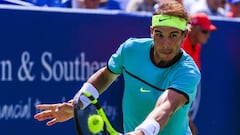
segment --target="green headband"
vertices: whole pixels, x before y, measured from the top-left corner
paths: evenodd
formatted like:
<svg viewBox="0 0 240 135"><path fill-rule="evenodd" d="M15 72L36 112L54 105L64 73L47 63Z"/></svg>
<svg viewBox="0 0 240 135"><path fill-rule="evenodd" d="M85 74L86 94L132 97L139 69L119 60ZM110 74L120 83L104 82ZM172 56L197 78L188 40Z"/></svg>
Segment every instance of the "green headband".
<svg viewBox="0 0 240 135"><path fill-rule="evenodd" d="M174 27L179 29L185 31L187 27L187 21L182 18L177 17L173 16L165 15L153 15L152 18L152 27L161 26L165 26Z"/></svg>

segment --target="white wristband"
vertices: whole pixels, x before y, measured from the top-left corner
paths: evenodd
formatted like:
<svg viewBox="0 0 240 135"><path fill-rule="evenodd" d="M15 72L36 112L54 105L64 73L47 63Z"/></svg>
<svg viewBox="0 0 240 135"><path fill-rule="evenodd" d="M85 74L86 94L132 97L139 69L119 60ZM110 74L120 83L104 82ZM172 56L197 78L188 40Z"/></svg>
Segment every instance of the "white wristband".
<svg viewBox="0 0 240 135"><path fill-rule="evenodd" d="M80 100L82 102L83 106L81 109L83 110L84 109L88 106L91 102L87 97L82 94L84 92L89 92L93 97L97 99L99 96L98 90L90 83L86 82L78 92L75 96L74 98L76 98L76 100Z"/></svg>
<svg viewBox="0 0 240 135"><path fill-rule="evenodd" d="M144 135L157 135L160 130L160 126L158 122L156 120L152 119L146 119L146 120L142 122L139 126L135 128L135 132L137 130L142 130L144 133Z"/></svg>

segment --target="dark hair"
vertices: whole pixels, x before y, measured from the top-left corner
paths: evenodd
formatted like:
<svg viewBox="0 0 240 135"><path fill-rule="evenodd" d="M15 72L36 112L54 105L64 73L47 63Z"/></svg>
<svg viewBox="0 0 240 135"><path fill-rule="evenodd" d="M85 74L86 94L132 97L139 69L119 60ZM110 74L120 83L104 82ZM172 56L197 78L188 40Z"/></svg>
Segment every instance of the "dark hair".
<svg viewBox="0 0 240 135"><path fill-rule="evenodd" d="M153 14L154 15L167 15L179 17L184 19L189 23L191 23L191 19L189 15L185 9L184 9L183 5L175 0L160 0L159 7L157 8Z"/></svg>

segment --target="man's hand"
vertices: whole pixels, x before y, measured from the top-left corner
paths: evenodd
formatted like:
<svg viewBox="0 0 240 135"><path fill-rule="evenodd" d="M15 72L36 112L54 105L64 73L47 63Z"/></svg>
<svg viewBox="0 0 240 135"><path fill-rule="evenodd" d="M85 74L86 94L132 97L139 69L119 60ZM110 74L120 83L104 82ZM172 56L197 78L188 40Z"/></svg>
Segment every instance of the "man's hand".
<svg viewBox="0 0 240 135"><path fill-rule="evenodd" d="M51 126L59 122L63 122L68 120L72 118L73 118L73 104L69 102L69 103L50 104L44 104L36 105L36 109L45 110L41 112L34 115L34 118L38 120L39 121L43 121L48 119L52 119L46 123L48 125L46 126Z"/></svg>

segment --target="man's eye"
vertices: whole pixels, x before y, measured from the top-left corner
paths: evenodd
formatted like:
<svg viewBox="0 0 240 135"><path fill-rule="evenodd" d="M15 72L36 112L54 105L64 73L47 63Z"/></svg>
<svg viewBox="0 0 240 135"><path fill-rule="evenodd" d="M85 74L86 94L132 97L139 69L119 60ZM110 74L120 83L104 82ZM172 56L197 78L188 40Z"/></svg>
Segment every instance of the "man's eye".
<svg viewBox="0 0 240 135"><path fill-rule="evenodd" d="M175 38L179 36L176 34L170 34L169 38L170 37L171 38Z"/></svg>
<svg viewBox="0 0 240 135"><path fill-rule="evenodd" d="M154 34L158 37L163 37L163 35L159 33Z"/></svg>

